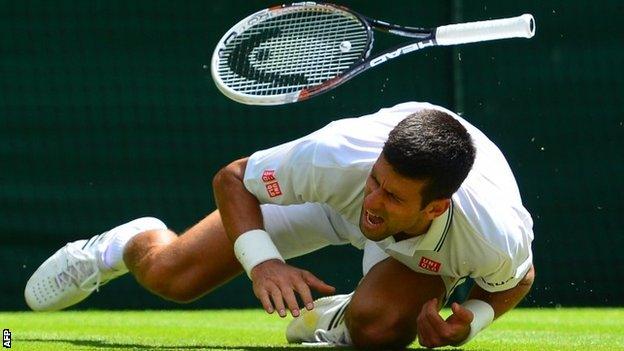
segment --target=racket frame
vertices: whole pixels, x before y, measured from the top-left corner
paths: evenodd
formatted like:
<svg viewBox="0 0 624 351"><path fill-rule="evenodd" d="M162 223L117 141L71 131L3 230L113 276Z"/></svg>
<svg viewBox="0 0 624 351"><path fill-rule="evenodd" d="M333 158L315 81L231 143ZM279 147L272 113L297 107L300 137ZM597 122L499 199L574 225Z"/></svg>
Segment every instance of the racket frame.
<svg viewBox="0 0 624 351"><path fill-rule="evenodd" d="M211 68L212 77L218 89L225 95L235 101L252 105L278 105L302 101L321 94L338 86L370 68L374 67L403 55L432 46L448 45L515 37L519 36L494 37L467 39L462 38L455 33L467 30L479 23L483 24L508 21L513 19L530 23L530 30L520 37L531 38L535 32L535 24L532 16L527 14L513 18L467 23L454 24L432 28L426 28L402 26L371 18L343 6L329 3L298 2L270 7L250 15L237 23L220 40L213 53ZM219 61L227 43L248 28L260 22L286 13L290 10L297 11L306 6L320 6L347 13L358 19L366 30L368 41L363 55L342 73L320 84L289 93L272 95L254 95L239 92L225 85L218 73ZM383 50L371 57L374 40L373 29L413 39L399 45ZM441 32L451 39L444 39L440 44L436 39L436 35Z"/></svg>

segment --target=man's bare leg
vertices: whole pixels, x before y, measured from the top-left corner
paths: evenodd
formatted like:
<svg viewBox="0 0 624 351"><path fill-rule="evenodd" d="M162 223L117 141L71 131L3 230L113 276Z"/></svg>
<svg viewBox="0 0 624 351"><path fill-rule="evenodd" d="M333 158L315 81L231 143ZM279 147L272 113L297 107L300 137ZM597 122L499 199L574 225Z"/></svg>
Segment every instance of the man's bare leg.
<svg viewBox="0 0 624 351"><path fill-rule="evenodd" d="M444 283L439 276L418 273L392 258L388 258L373 266L357 288L346 311L345 321L354 345L359 348L382 349L399 349L405 347L415 340L417 333L417 318L423 305L428 301L436 297L442 303L446 291Z"/></svg>
<svg viewBox="0 0 624 351"><path fill-rule="evenodd" d="M190 302L206 294L230 280L242 272L242 268L235 257L232 245L225 232L218 210L213 212L180 236L169 230L152 230L137 235L129 241L124 251L124 261L129 270L140 284L150 291L166 299L178 302Z"/></svg>

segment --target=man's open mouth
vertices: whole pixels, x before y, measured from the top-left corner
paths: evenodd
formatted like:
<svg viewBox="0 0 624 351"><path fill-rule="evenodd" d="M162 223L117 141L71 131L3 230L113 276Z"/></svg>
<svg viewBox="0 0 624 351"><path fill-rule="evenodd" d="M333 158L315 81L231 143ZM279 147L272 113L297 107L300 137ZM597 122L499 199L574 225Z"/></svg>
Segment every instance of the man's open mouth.
<svg viewBox="0 0 624 351"><path fill-rule="evenodd" d="M376 226L381 224L385 221L384 220L382 217L374 215L370 211L366 210L366 221L371 225Z"/></svg>

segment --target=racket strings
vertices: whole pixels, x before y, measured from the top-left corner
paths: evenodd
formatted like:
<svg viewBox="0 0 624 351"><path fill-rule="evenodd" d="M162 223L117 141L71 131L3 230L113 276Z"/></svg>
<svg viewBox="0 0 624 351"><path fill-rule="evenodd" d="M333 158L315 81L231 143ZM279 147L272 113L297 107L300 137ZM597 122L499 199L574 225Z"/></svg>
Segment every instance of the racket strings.
<svg viewBox="0 0 624 351"><path fill-rule="evenodd" d="M354 16L346 12L338 12L320 9L284 13L252 26L227 43L219 62L218 71L221 79L225 85L239 92L257 95L271 95L295 92L307 87L315 86L335 77L362 59L368 48L369 36L366 26Z"/></svg>
<svg viewBox="0 0 624 351"><path fill-rule="evenodd" d="M307 36L297 37L292 36L287 38L283 42L276 45L271 45L272 48L283 51L291 51L294 49L301 48L301 44L310 44L310 39L308 34ZM315 22L306 24L304 21L297 29L304 33L310 33L311 28L308 28L308 26L314 26L319 24L321 22L317 21ZM257 25L258 28L248 33L249 36L262 32L266 28L274 28L273 24L268 25ZM338 22L335 18L333 21L325 21L324 25L329 26ZM358 32L354 32L352 38L357 38ZM346 27L342 27L344 33L346 33ZM362 42L365 42L366 38L363 38ZM348 36L343 39L350 39ZM337 19L341 21L341 18ZM337 33L336 31L333 33ZM335 42L335 38L333 41Z"/></svg>
<svg viewBox="0 0 624 351"><path fill-rule="evenodd" d="M295 60L289 61L285 61L280 64L280 70L284 73L291 73L300 70L301 65L311 61L306 55L312 55L317 60L326 64L330 64L335 55L333 51L335 46L335 40L324 43L315 43L313 47L306 48L304 53L294 55ZM292 54L292 49L285 46L286 45L293 47L299 47L304 43L301 41L287 41L287 40L276 45L269 45L267 49L275 56L281 57ZM250 63L255 65L258 68L269 68L275 65L276 62L267 61L263 62L260 60L250 59ZM358 57L362 54L358 52L350 55L339 55L337 58L339 62L349 58L354 58ZM356 44L363 45L367 44L365 40L349 40L351 45ZM342 38L348 40L344 35ZM310 72L313 74L317 72Z"/></svg>

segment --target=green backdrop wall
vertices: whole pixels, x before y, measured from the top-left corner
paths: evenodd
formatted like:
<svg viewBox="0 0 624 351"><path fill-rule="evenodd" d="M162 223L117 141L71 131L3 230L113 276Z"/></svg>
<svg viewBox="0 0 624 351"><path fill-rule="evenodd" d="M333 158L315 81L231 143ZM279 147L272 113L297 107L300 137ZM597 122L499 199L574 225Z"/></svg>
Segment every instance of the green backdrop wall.
<svg viewBox="0 0 624 351"><path fill-rule="evenodd" d="M395 23L428 26L533 13L537 21L537 36L531 40L512 40L426 50L372 70L329 93L304 103L275 107L253 107L237 104L221 95L213 85L206 69L216 42L227 29L244 16L275 3L262 1L56 1L5 1L0 8L0 264L4 284L0 284L0 310L25 310L22 293L27 278L46 257L68 241L88 237L131 219L149 214L158 217L180 232L214 209L211 185L212 175L229 161L310 132L335 119L365 114L407 100L429 101L455 109L488 134L506 153L519 182L525 203L534 216L536 237L534 248L538 278L525 306L579 305L620 305L624 303L622 236L624 146L623 105L624 49L620 46L624 31L617 21L624 12L622 1L423 1L339 1L365 14ZM193 304L180 306L155 298L137 286L130 276L111 283L78 308L197 308L258 306L246 278L240 278ZM361 277L360 252L347 246L329 248L295 262L317 273L343 292L350 291ZM398 41L378 33L376 47L386 47Z"/></svg>

